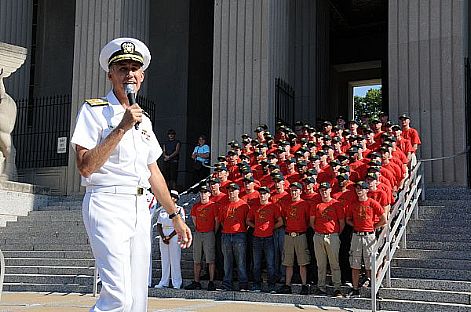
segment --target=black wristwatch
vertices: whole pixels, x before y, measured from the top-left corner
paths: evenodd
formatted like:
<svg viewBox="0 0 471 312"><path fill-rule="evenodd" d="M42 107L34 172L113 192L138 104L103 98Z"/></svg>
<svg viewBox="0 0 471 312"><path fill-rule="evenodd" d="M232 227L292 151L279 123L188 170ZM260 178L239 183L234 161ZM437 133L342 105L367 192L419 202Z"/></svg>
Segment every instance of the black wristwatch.
<svg viewBox="0 0 471 312"><path fill-rule="evenodd" d="M171 214L169 214L169 219L173 219L174 218L178 215L180 214L181 208L179 209L175 212Z"/></svg>

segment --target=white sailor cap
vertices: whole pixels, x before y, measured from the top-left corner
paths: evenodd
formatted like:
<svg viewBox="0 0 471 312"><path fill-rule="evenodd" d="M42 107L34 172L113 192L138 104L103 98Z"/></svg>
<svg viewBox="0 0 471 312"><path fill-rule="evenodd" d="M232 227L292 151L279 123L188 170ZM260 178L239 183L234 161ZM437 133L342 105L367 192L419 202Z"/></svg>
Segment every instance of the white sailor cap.
<svg viewBox="0 0 471 312"><path fill-rule="evenodd" d="M142 69L146 70L150 63L151 57L150 52L148 48L144 43L137 39L131 38L116 38L111 41L105 45L101 51L99 59L101 67L107 72L109 71L109 66L114 62L125 60L131 60L136 61L142 64Z"/></svg>
<svg viewBox="0 0 471 312"><path fill-rule="evenodd" d="M178 191L174 190L170 190L170 196L175 198L178 199L179 199L180 196Z"/></svg>

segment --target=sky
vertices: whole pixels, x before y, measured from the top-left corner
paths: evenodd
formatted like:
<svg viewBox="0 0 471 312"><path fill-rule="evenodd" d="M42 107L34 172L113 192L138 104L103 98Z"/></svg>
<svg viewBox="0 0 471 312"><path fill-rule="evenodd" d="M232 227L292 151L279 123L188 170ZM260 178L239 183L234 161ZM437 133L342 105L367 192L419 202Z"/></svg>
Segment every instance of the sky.
<svg viewBox="0 0 471 312"><path fill-rule="evenodd" d="M381 87L381 85L368 85L370 86L354 87L353 93L354 91L354 96L359 96L364 97L366 94L368 90L373 89L380 89Z"/></svg>

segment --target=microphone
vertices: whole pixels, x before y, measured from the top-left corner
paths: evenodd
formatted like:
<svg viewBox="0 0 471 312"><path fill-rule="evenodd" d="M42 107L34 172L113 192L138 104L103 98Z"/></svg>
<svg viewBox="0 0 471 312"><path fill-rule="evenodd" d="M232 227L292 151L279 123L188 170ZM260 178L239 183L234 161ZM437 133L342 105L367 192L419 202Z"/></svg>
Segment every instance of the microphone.
<svg viewBox="0 0 471 312"><path fill-rule="evenodd" d="M137 103L136 100L136 94L134 90L134 85L132 84L125 84L124 86L125 92L126 94L130 105L133 105ZM138 131L140 122L136 122L134 126L137 131Z"/></svg>

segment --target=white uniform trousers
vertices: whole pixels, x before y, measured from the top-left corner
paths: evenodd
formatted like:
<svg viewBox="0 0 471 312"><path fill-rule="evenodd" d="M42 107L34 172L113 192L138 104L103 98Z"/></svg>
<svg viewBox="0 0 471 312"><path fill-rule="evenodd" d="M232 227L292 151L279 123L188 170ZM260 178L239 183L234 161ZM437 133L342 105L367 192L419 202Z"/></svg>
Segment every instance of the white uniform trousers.
<svg viewBox="0 0 471 312"><path fill-rule="evenodd" d="M147 200L145 196L123 194L97 193L85 193L82 209L84 222L102 283L100 296L95 305L90 311L97 312L105 311L114 312L146 312L148 289L147 283L150 251L150 217Z"/></svg>
<svg viewBox="0 0 471 312"><path fill-rule="evenodd" d="M172 279L172 286L175 288L181 288L182 284L181 265L181 248L178 244L178 235L173 236L168 245L163 243L162 239L160 239L161 266L162 268L162 277L157 287L168 287L169 285L170 275ZM171 234L166 232L164 228L164 234Z"/></svg>

